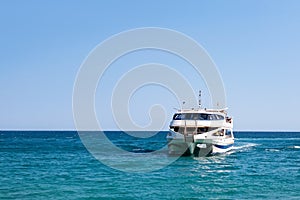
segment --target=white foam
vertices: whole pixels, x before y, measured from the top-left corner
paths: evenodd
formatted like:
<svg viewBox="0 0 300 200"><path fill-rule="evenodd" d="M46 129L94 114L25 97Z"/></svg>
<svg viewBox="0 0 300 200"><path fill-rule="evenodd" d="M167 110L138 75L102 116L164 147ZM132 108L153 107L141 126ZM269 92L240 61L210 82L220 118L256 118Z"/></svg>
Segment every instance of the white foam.
<svg viewBox="0 0 300 200"><path fill-rule="evenodd" d="M254 140L252 141L258 140L256 141L265 140L275 140L273 141L277 140L281 140L283 141L290 140L300 140L300 139L299 137L295 138L270 138L266 137L264 138L235 138L235 140L240 141L245 141Z"/></svg>
<svg viewBox="0 0 300 200"><path fill-rule="evenodd" d="M233 150L237 150L250 148L259 145L254 143L253 143L249 143L241 146L235 146L231 149Z"/></svg>
<svg viewBox="0 0 300 200"><path fill-rule="evenodd" d="M277 149L266 149L266 151L275 152L279 152L281 150Z"/></svg>

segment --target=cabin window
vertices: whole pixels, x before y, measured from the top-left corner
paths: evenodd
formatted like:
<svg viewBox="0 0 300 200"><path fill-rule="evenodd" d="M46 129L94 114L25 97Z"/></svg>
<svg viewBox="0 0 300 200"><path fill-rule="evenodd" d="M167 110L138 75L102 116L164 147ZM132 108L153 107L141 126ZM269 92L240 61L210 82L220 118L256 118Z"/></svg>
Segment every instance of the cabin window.
<svg viewBox="0 0 300 200"><path fill-rule="evenodd" d="M225 136L226 135L227 136L231 136L231 131L230 130L226 130Z"/></svg>
<svg viewBox="0 0 300 200"><path fill-rule="evenodd" d="M199 114L197 113L192 113L191 118L189 119L195 120L199 120Z"/></svg>
<svg viewBox="0 0 300 200"><path fill-rule="evenodd" d="M174 131L177 132L179 131L179 127L174 127Z"/></svg>
<svg viewBox="0 0 300 200"><path fill-rule="evenodd" d="M173 120L224 120L224 117L222 115L214 114L198 113L177 113L173 116Z"/></svg>
<svg viewBox="0 0 300 200"><path fill-rule="evenodd" d="M178 114L178 113L174 115L173 118L175 120L181 120L182 118L182 114Z"/></svg>
<svg viewBox="0 0 300 200"><path fill-rule="evenodd" d="M210 115L209 116L209 120L216 120L216 115L212 114Z"/></svg>
<svg viewBox="0 0 300 200"><path fill-rule="evenodd" d="M224 129L222 129L218 131L213 134L213 136L224 136Z"/></svg>
<svg viewBox="0 0 300 200"><path fill-rule="evenodd" d="M202 132L200 133L208 132L208 129L210 128L206 127L201 127L199 128L198 128L197 132Z"/></svg>
<svg viewBox="0 0 300 200"><path fill-rule="evenodd" d="M200 113L199 115L199 119L202 120L207 120L208 118L208 114L206 114Z"/></svg>
<svg viewBox="0 0 300 200"><path fill-rule="evenodd" d="M186 113L184 119L189 120L193 118L193 113Z"/></svg>
<svg viewBox="0 0 300 200"><path fill-rule="evenodd" d="M199 128L198 126L197 130L197 134L201 134L205 131L202 131L200 130L204 128Z"/></svg>
<svg viewBox="0 0 300 200"><path fill-rule="evenodd" d="M197 130L197 132L203 133L211 131L218 129L217 127L199 127Z"/></svg>
<svg viewBox="0 0 300 200"><path fill-rule="evenodd" d="M224 120L224 117L221 115L216 115L218 120Z"/></svg>

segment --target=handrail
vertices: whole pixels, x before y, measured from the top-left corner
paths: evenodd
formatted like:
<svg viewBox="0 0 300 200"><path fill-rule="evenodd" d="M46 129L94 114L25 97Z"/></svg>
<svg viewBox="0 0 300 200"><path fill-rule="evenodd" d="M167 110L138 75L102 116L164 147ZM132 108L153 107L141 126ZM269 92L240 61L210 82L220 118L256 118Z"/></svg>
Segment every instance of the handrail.
<svg viewBox="0 0 300 200"><path fill-rule="evenodd" d="M194 131L195 134L194 135L198 134L197 133L198 126L197 125L197 120L195 120L195 133Z"/></svg>
<svg viewBox="0 0 300 200"><path fill-rule="evenodd" d="M185 125L184 128L185 126L184 131L184 135L188 134L187 133L186 128L186 120L183 121L185 121Z"/></svg>

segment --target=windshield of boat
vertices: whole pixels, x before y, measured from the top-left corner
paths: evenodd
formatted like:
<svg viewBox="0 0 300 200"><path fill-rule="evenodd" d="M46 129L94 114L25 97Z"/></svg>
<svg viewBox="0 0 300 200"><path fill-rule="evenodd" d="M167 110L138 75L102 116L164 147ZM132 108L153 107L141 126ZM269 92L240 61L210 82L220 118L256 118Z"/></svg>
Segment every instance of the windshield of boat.
<svg viewBox="0 0 300 200"><path fill-rule="evenodd" d="M225 118L221 115L215 114L197 113L177 113L173 116L173 120L222 120Z"/></svg>

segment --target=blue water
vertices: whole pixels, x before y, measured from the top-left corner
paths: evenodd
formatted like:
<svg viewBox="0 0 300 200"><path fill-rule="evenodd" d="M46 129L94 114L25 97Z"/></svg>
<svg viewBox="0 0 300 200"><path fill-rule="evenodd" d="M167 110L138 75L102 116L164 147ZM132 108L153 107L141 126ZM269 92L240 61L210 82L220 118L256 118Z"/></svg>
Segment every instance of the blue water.
<svg viewBox="0 0 300 200"><path fill-rule="evenodd" d="M182 157L170 164L158 170L144 173L129 173L110 168L97 160L87 151L76 132L51 131L47 132L29 131L0 131L0 199L300 199L300 133L270 132L235 132L236 140L234 150L228 153L204 158ZM137 162L141 156L145 158L152 152L166 145L166 132L161 132L149 139L140 139L129 136L121 132L107 132L106 134L115 145L136 155L129 158L121 155L111 155L106 158L125 165L130 162ZM161 151L153 160L153 156L147 161L147 165L156 164L159 159L168 159L167 151Z"/></svg>

